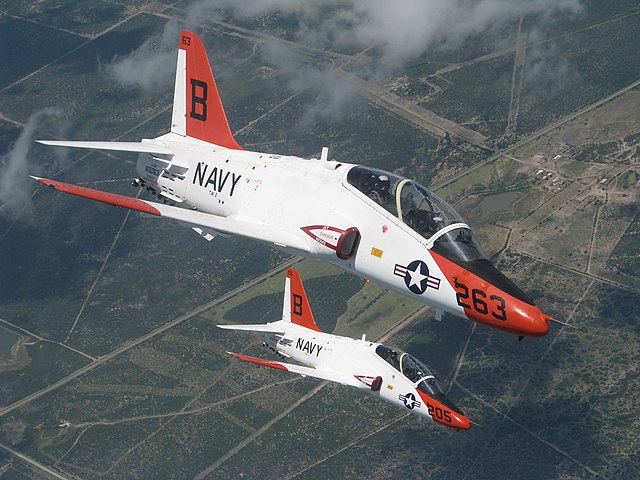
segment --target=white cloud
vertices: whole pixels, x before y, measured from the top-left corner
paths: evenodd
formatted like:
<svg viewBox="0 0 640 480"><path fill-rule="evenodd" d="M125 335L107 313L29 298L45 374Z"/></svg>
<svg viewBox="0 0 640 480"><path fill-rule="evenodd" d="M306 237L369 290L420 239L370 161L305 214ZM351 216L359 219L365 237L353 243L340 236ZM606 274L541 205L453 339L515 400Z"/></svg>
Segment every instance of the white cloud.
<svg viewBox="0 0 640 480"><path fill-rule="evenodd" d="M407 62L418 58L434 47L456 47L471 36L515 22L520 15L535 15L543 22L550 22L564 15L575 15L582 10L582 0L343 0L254 0L250 2L231 0L197 0L186 8L187 25L201 25L220 16L223 9L226 15L244 20L254 17L276 14L293 15L298 22L293 22L295 31L288 33L299 42L312 47L330 50L360 51L375 45L379 58L373 67L370 63L363 68L374 68L367 73L374 75L400 67ZM178 22L169 21L160 38L149 39L128 55L116 57L104 67L105 71L123 85L150 91L170 90L174 78L177 40L179 29ZM310 121L316 114L325 115L337 112L345 105L350 91L343 80L330 74L320 66L300 66L299 59L289 54L288 48L276 42L263 50L266 62L274 64L287 74L288 84L294 90L308 85L318 92L318 100L308 110L304 118Z"/></svg>
<svg viewBox="0 0 640 480"><path fill-rule="evenodd" d="M0 203L6 204L6 209L2 212L16 213L29 203L33 189L33 181L28 177L30 170L29 152L33 144L34 136L38 123L46 117L62 117L62 110L54 107L40 110L31 115L26 125L9 151L0 157Z"/></svg>
<svg viewBox="0 0 640 480"><path fill-rule="evenodd" d="M582 10L581 0L400 0L396 1L382 0L315 1L305 2L294 0L257 0L250 2L238 2L231 0L208 0L207 4L229 9L234 15L243 18L278 12L297 15L301 27L295 34L299 41L308 43L315 47L342 47L363 49L375 44L382 48L384 64L396 65L424 54L435 43L459 43L470 35L476 34L523 15L536 14L548 19L563 13L574 14Z"/></svg>
<svg viewBox="0 0 640 480"><path fill-rule="evenodd" d="M101 66L105 73L123 86L139 88L146 91L162 91L170 88L174 80L175 72L177 41L179 31L178 22L171 20L165 26L161 37L150 37L139 47L127 55L116 56L109 62Z"/></svg>

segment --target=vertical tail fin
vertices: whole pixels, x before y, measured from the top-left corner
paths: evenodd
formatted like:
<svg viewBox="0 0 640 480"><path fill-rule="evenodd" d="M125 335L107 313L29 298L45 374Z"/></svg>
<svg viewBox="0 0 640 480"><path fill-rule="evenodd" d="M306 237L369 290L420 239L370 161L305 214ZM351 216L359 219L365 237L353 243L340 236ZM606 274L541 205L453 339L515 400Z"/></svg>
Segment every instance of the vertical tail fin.
<svg viewBox="0 0 640 480"><path fill-rule="evenodd" d="M292 269L288 269L285 285L283 312L283 320L288 321L315 331L321 331L318 327L314 319L302 282L298 273Z"/></svg>
<svg viewBox="0 0 640 480"><path fill-rule="evenodd" d="M242 150L232 135L214 78L204 46L197 35L183 29L180 33L171 131L179 135L191 137L228 148Z"/></svg>

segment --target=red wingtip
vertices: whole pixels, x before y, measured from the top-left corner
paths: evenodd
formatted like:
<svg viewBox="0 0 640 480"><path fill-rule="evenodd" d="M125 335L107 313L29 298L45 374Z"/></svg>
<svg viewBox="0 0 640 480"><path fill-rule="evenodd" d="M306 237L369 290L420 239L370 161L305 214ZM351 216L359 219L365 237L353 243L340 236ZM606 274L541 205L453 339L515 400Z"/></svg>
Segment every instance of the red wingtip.
<svg viewBox="0 0 640 480"><path fill-rule="evenodd" d="M154 215L161 215L160 211L147 202L134 198L112 193L105 192L75 185L48 179L33 177L38 181L43 184L59 191L101 202L116 206L135 210Z"/></svg>
<svg viewBox="0 0 640 480"><path fill-rule="evenodd" d="M289 370L283 365L277 362L272 361L258 358L250 356L239 354L231 352L227 352L232 356L246 362L260 365L282 370L287 371Z"/></svg>

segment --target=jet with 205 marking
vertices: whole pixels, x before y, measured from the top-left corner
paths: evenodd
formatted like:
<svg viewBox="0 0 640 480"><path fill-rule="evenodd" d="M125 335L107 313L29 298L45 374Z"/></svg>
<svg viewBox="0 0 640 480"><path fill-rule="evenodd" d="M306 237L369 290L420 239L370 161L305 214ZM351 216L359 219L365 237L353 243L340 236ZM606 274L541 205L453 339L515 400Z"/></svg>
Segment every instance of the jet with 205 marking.
<svg viewBox="0 0 640 480"><path fill-rule="evenodd" d="M470 428L472 423L457 406L452 403L441 389L430 369L410 354L382 344L367 341L364 335L360 340L324 333L317 326L299 275L294 269L288 269L285 284L282 319L271 323L247 325L217 325L222 329L265 332L263 345L298 364L275 361L229 352L233 356L243 361L350 386L366 392L418 415L428 417L440 424L460 430Z"/></svg>
<svg viewBox="0 0 640 480"><path fill-rule="evenodd" d="M244 150L232 135L203 44L193 32L181 31L179 40L172 120L169 134L138 142L40 141L47 145L132 152L138 153L136 186L144 187L161 201L156 202L109 193L47 179L34 177L44 184L63 192L183 222L208 241L219 235L237 235L254 239L291 254L324 260L394 291L435 307L438 320L446 312L522 337L540 337L547 333L552 318L542 313L529 296L491 264L483 252L469 226L447 202L419 183L392 173L366 166L329 160L325 148L318 160Z"/></svg>

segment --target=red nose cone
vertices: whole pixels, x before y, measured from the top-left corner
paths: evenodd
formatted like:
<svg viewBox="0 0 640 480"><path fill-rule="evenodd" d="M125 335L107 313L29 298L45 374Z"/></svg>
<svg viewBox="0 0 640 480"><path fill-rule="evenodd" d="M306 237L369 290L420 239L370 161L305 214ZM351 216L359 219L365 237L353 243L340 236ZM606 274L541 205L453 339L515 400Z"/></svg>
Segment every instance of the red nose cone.
<svg viewBox="0 0 640 480"><path fill-rule="evenodd" d="M508 311L511 321L504 325L507 331L521 336L530 337L542 337L548 332L549 328L547 318L538 307L521 302L513 302L513 308Z"/></svg>
<svg viewBox="0 0 640 480"><path fill-rule="evenodd" d="M444 423L446 425L459 430L468 430L471 426L472 423L466 416L462 415L454 414L453 418L451 423ZM439 422L442 423L444 422Z"/></svg>
<svg viewBox="0 0 640 480"><path fill-rule="evenodd" d="M417 392L427 408L429 414L435 422L439 423L448 427L460 430L466 430L470 428L472 423L457 407L455 407L443 393L435 396L431 396L419 389Z"/></svg>
<svg viewBox="0 0 640 480"><path fill-rule="evenodd" d="M432 255L455 291L457 305L461 308L468 319L511 334L527 337L543 337L549 330L548 319L533 302L531 298L500 272L487 260L478 261L474 264L460 265L432 251Z"/></svg>

